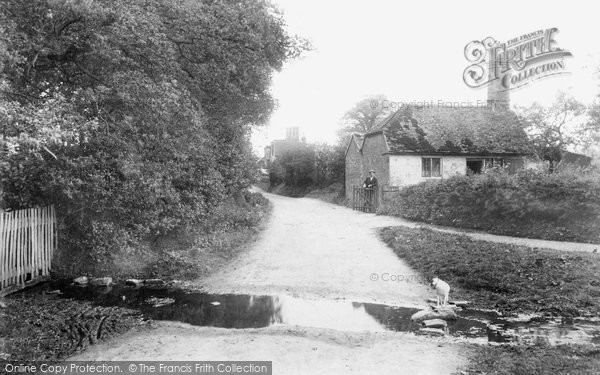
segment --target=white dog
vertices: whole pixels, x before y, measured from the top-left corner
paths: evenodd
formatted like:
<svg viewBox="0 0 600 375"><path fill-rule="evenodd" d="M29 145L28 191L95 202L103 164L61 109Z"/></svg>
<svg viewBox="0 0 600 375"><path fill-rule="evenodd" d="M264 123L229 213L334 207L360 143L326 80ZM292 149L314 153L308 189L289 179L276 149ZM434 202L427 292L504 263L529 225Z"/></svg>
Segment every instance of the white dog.
<svg viewBox="0 0 600 375"><path fill-rule="evenodd" d="M437 307L439 307L441 302L443 302L443 306L447 306L450 287L447 283L442 280L441 280L436 277L436 278L433 279L432 284L436 291L437 301Z"/></svg>

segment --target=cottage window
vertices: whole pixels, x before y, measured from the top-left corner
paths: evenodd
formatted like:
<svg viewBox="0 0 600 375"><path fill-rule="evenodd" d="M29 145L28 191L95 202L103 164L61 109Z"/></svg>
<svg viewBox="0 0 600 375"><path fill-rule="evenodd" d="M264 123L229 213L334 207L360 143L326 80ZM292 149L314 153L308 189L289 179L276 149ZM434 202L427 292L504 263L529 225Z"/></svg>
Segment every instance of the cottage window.
<svg viewBox="0 0 600 375"><path fill-rule="evenodd" d="M422 160L422 177L441 177L441 158L425 158L425 156Z"/></svg>

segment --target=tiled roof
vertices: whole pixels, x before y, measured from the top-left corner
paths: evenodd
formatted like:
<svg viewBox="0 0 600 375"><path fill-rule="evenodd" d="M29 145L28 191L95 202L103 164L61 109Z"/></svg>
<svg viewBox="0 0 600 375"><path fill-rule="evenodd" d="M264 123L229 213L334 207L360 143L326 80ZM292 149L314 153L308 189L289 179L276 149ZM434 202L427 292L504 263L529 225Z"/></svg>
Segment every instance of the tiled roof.
<svg viewBox="0 0 600 375"><path fill-rule="evenodd" d="M386 138L390 153L433 153L456 154L521 154L525 152L527 137L517 117L512 111L494 110L483 107L482 108L410 107L401 109L392 114L375 126L365 136L383 131Z"/></svg>

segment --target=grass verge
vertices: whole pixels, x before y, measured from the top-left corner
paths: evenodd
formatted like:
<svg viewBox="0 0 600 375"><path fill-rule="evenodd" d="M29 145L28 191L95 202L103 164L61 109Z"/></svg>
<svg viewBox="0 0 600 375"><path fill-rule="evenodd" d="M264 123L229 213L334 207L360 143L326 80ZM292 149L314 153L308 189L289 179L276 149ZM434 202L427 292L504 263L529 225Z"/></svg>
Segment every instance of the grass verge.
<svg viewBox="0 0 600 375"><path fill-rule="evenodd" d="M473 240L466 236L443 233L427 229L410 229L402 227L388 227L381 230L381 237L393 250L413 268L418 271L428 280L438 277L448 282L452 287L451 298L471 300L473 308L497 310L505 314L530 313L538 313L561 316L596 316L600 314L600 254L562 252L545 249L532 249L520 246Z"/></svg>
<svg viewBox="0 0 600 375"><path fill-rule="evenodd" d="M465 236L442 233L428 229L412 229L401 227L388 227L381 230L381 237L393 249L396 254L426 278L440 277L451 285L451 299L469 299L473 308L498 310L505 314L528 313L568 316L580 316L599 315L600 306L600 254L570 253L474 240ZM594 345L527 346L507 345L473 345L467 368L461 374L531 375L542 374L600 374L600 349Z"/></svg>
<svg viewBox="0 0 600 375"><path fill-rule="evenodd" d="M225 222L224 226L217 230L213 230L208 232L192 228L185 230L181 230L159 240L152 246L158 249L152 253L157 255L153 262L149 263L140 271L144 277L185 280L195 280L206 276L227 263L243 251L258 238L258 234L263 230L271 211L272 206L261 194L253 193L255 197L261 196L244 208L237 206L222 207L223 215L229 217Z"/></svg>
<svg viewBox="0 0 600 375"><path fill-rule="evenodd" d="M564 345L552 347L544 346L513 346L509 345L495 346L476 346L472 351L469 366L465 369L468 374L524 375L561 374L600 374L600 349L591 345Z"/></svg>

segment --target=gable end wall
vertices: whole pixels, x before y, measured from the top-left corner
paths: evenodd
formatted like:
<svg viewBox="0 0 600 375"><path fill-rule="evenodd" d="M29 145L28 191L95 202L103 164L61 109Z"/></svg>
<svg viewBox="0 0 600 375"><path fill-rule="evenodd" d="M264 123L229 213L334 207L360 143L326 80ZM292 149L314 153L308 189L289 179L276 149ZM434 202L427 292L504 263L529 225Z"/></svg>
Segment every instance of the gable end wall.
<svg viewBox="0 0 600 375"><path fill-rule="evenodd" d="M362 156L355 141L351 138L350 143L347 151L345 161L345 190L346 198L351 199L353 192L353 186L357 186L361 184L361 180L363 167L363 163Z"/></svg>
<svg viewBox="0 0 600 375"><path fill-rule="evenodd" d="M389 185L389 155L382 155L388 151L388 150L384 135L380 133L376 135L365 138L363 145L363 167L364 165L363 174L363 180L368 176L368 172L372 169L375 170L380 187L384 185Z"/></svg>

